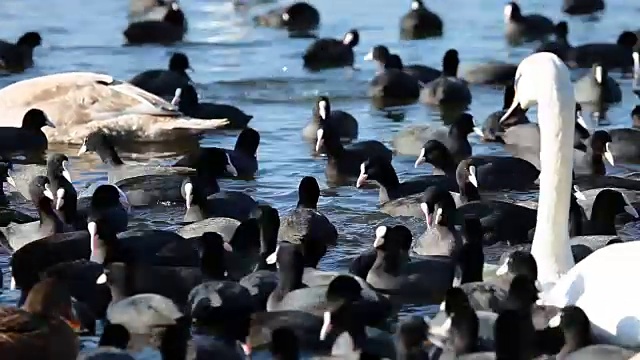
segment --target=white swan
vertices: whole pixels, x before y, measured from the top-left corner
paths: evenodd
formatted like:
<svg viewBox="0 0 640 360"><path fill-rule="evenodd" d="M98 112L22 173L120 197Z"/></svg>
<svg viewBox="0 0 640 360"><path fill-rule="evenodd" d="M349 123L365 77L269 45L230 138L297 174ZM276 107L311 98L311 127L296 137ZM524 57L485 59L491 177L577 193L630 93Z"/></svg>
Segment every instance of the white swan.
<svg viewBox="0 0 640 360"><path fill-rule="evenodd" d="M44 129L50 143L80 143L92 131L101 128L113 135L140 142L156 142L191 137L204 131L222 126L228 122L224 119L199 120L186 117L172 104L156 96L125 82L119 81L108 75L86 72L70 72L43 76L18 82L0 89L0 109L3 115L0 121L0 126L21 126L22 115L31 108L40 108L55 121L56 129Z"/></svg>
<svg viewBox="0 0 640 360"><path fill-rule="evenodd" d="M640 291L637 275L640 270L640 242L630 242L608 246L596 251L574 267L568 236L569 197L571 189L572 153L575 99L567 68L557 56L549 53L537 53L524 59L519 66L515 78L516 94L512 110L519 104L523 109L538 103L538 120L541 136L541 156L540 192L536 230L531 251L538 264L539 280L547 290L541 296L541 303L555 306L576 305L582 308L592 322L594 334L601 341L627 347L640 347L640 307L637 301Z"/></svg>

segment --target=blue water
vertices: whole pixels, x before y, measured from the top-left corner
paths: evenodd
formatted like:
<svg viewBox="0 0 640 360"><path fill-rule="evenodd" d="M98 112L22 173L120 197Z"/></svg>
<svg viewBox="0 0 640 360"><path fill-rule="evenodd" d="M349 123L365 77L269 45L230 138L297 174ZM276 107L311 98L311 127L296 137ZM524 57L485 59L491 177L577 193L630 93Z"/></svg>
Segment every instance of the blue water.
<svg viewBox="0 0 640 360"><path fill-rule="evenodd" d="M260 171L256 180L249 182L221 182L224 188L244 189L258 199L270 202L284 214L295 205L297 184L304 175L315 175L324 190L320 206L338 228L341 234L339 245L328 253L321 267L333 269L345 267L349 258L370 244L375 226L386 217L376 212L377 190L360 190L353 187L327 188L324 175L325 160L311 156L311 146L301 138L301 130L309 120L314 99L323 94L331 96L333 109L347 110L359 120L360 139L376 139L388 142L397 131L408 125L441 121L436 111L421 105L405 107L402 121L392 120L372 107L366 95L368 81L374 76L375 64L361 60L373 45L384 44L401 55L405 64L422 63L439 68L442 55L450 47L460 51L461 73L474 64L489 60L498 60L517 63L532 51L532 46L509 48L503 38L503 1L467 0L436 0L427 2L427 6L440 15L445 23L444 37L437 39L414 41L399 40L399 19L408 9L410 1L369 0L365 2L336 0L310 1L321 12L320 36L341 38L350 28L358 28L361 40L356 49L358 71L334 70L311 74L301 68L301 54L312 40L288 38L283 31L254 27L251 17L276 5L272 4L256 6L243 13L236 12L229 1L213 0L182 0L181 4L189 20L189 32L185 43L169 47L149 46L124 48L122 32L127 25L128 1L39 0L1 0L0 5L0 38L13 41L26 31L40 31L44 44L35 51L35 67L22 74L0 78L0 87L28 78L65 71L89 71L106 73L124 80L148 68L164 68L171 53L178 50L187 54L195 71L192 75L202 99L234 104L255 117L249 125L260 131L262 139L259 151ZM571 43L575 45L587 42L614 42L621 30L636 30L640 6L628 0L607 0L607 12L599 19L569 18L561 13L559 0L534 0L522 2L523 12L542 12L556 21L564 19L569 23ZM471 112L479 125L487 115L501 107L502 90L474 85ZM79 187L85 186L87 182L106 178L104 167L94 154L72 157L72 176ZM181 216L181 208L135 211L136 226L171 228L175 219ZM630 89L631 81L613 74L623 88L623 102L608 111L611 126L629 126L629 111L638 102ZM413 157L396 156L393 163L401 179L430 171L427 167L413 169ZM124 154L125 160L168 162L176 157L171 153ZM230 147L234 144L236 133L215 133L202 140L203 144ZM500 153L499 145L477 144L477 138L471 135L475 153ZM55 144L52 149L74 155L78 149ZM7 301L15 299L15 293L6 290L1 297ZM422 230L420 222L416 221L409 225L416 233Z"/></svg>

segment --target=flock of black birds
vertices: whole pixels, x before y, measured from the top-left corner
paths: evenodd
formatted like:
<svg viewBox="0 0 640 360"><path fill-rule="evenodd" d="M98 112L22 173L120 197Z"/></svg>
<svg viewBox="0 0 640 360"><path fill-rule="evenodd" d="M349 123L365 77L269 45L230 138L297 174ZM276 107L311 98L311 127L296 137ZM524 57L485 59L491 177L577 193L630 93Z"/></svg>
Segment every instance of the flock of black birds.
<svg viewBox="0 0 640 360"><path fill-rule="evenodd" d="M239 359L262 356L285 360L302 358L374 359L630 359L634 351L593 342L588 316L578 307L552 308L538 305L537 262L528 252L536 224L537 208L503 197L507 190L533 191L540 173L540 129L519 106L506 114L513 101L516 65L489 61L458 77L459 52L452 48L443 55L441 71L424 65L406 65L384 45L377 45L364 59L376 61L381 68L369 86L372 101L383 108L421 102L453 115L450 127L414 126L400 132L393 137L393 151L378 140L358 141L358 122L350 113L332 108L329 97L318 97L311 120L302 130L302 136L315 144L315 152L326 155L325 177L333 185L362 187L372 182L378 186L380 211L395 217L413 217L426 220L427 230L416 239L402 221L377 227L371 247L353 260L348 272L318 270L320 259L340 240L335 225L317 209L321 190L315 178L307 176L299 182L297 206L287 215L241 191L220 191L219 178L249 179L259 176L257 153L261 135L247 125L254 117L231 105L200 102L188 70L192 67L185 53L173 53L167 69L148 70L133 77L128 83L170 101L185 115L197 119L228 119L227 127L241 130L234 148L198 148L167 166L124 163L116 150L117 140L101 129L86 136L77 155L95 152L108 167L108 180L79 191L72 185L67 155L50 153L45 164L13 164L11 152L45 152L49 146L43 127L56 125L43 110L34 108L25 113L21 127L0 127L0 180L16 190L1 196L0 241L10 256L11 287L20 290L19 307L0 307L0 359L129 359L145 345L158 349L165 360L202 359ZM623 31L616 42L573 46L567 41L568 25L537 14L525 14L516 2L504 6L505 38L512 45L540 41L537 51L553 52L571 68L593 69L577 81L574 154L574 191L570 213L571 238L590 237L572 247L576 263L600 247L621 241L617 229L640 217L633 202L640 185L635 174L625 177L607 175L606 163L640 163L640 106L631 110L632 128L593 131L583 116L583 106L598 121L605 120L607 108L622 99L622 91L608 71L634 74L634 86L640 71L638 32ZM128 44L170 44L183 41L189 26L179 3L165 0L131 1L129 26L123 33ZM315 39L302 57L304 67L311 71L354 66L360 32L351 28L342 39ZM255 17L256 25L285 29L291 37L315 38L321 15L310 3L298 2ZM182 226L175 231L128 229L132 209L167 205L185 204ZM410 11L400 20L400 36L411 41L444 35L443 21L420 0L412 0ZM33 51L43 40L37 32L27 32L15 44L0 41L0 70L13 74L34 66ZM469 83L504 86L504 106L478 127L466 109L472 100ZM393 155L416 157L415 167L429 163L434 173L400 182L391 162ZM563 0L563 11L570 15L598 16L604 9L604 0ZM501 143L512 156L474 156L467 136L476 133L485 141ZM398 310L403 304L443 304L435 317L410 316L396 324ZM484 248L506 243L510 246L493 275L485 271ZM95 335L99 319L104 324L98 349L80 353L78 335ZM21 197L38 211L37 219L8 205ZM243 0L233 0L239 10L252 5Z"/></svg>

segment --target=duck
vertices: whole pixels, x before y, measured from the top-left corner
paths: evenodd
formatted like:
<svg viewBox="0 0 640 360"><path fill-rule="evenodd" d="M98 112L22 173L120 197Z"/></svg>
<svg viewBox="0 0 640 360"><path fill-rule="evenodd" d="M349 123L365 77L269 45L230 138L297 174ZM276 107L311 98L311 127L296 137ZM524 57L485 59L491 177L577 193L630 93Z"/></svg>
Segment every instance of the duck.
<svg viewBox="0 0 640 360"><path fill-rule="evenodd" d="M609 150L615 159L618 159L618 161L635 163L640 162L640 148L636 144L636 140L640 140L640 104L631 111L632 124L630 128L622 128L606 129L613 141L609 144Z"/></svg>
<svg viewBox="0 0 640 360"><path fill-rule="evenodd" d="M505 34L508 43L515 45L524 42L529 42L537 40L544 40L550 35L554 33L554 24L552 20L542 15L534 14L524 15L519 5L515 2L510 2L505 5L504 10Z"/></svg>
<svg viewBox="0 0 640 360"><path fill-rule="evenodd" d="M134 45L147 44L170 44L182 41L187 30L187 27L185 15L177 2L172 2L169 9L161 20L147 20L131 23L123 33L126 39L128 44Z"/></svg>
<svg viewBox="0 0 640 360"><path fill-rule="evenodd" d="M302 56L304 68L312 71L316 71L324 69L344 67L353 67L355 58L353 48L359 44L359 32L355 29L350 29L344 36L342 41L330 38L325 38L319 39L312 43L305 51L304 55Z"/></svg>
<svg viewBox="0 0 640 360"><path fill-rule="evenodd" d="M473 115L465 112L458 115L448 129L440 127L434 127L426 125L415 125L402 130L393 137L392 144L398 154L418 156L420 153L425 142L431 139L437 139L441 141L446 145L457 163L461 160L470 156L472 149L467 136L475 131Z"/></svg>
<svg viewBox="0 0 640 360"><path fill-rule="evenodd" d="M576 101L584 105L586 104L592 106L594 110L593 117L599 120L604 118L606 110L611 104L622 102L622 92L618 83L608 75L608 70L599 63L594 63L591 73L577 80L574 86L575 90Z"/></svg>
<svg viewBox="0 0 640 360"><path fill-rule="evenodd" d="M1 307L0 312L0 319L2 340L0 353L3 359L11 360L24 359L46 359L75 360L79 352L79 342L75 331L79 329L78 321L73 314L71 302L71 297L64 286L59 286L54 279L46 279L34 285L21 308L9 307Z"/></svg>
<svg viewBox="0 0 640 360"><path fill-rule="evenodd" d="M177 105L180 111L186 115L196 119L205 119L218 118L225 119L229 122L222 128L229 129L243 129L247 127L250 120L253 119L253 115L249 115L245 113L240 109L232 105L206 102L200 102L198 95L193 85L187 84L176 90L174 98L172 102Z"/></svg>
<svg viewBox="0 0 640 360"><path fill-rule="evenodd" d="M247 289L235 282L223 280L211 280L196 286L189 295L189 313L194 322L193 341L198 357L206 358L220 356L226 359L244 359L246 355L250 353L253 344L248 344L246 339L249 334L251 315L254 309L251 295Z"/></svg>
<svg viewBox="0 0 640 360"><path fill-rule="evenodd" d="M558 327L562 330L564 337L564 345L560 351L556 356L564 358L569 360L607 357L613 359L631 359L636 352L614 345L596 344L592 336L592 326L588 317L582 309L577 306L570 305L564 307L556 316L549 321L549 326L554 328Z"/></svg>
<svg viewBox="0 0 640 360"><path fill-rule="evenodd" d="M330 101L327 96L319 96L316 100L312 113L313 115L311 121L303 128L302 133L303 137L313 141L317 141L317 132L320 127L321 122L330 122L332 127L338 131L341 142L349 142L358 138L358 122L352 115L345 111L341 110L332 110Z"/></svg>
<svg viewBox="0 0 640 360"><path fill-rule="evenodd" d="M384 65L384 71L376 75L370 82L368 93L376 107L380 108L409 105L414 103L420 98L421 86L418 80L403 70L404 66L400 57L395 54L391 54Z"/></svg>
<svg viewBox="0 0 640 360"><path fill-rule="evenodd" d="M429 105L451 108L461 108L466 109L467 106L471 104L472 97L466 81L457 77L459 62L458 50L450 49L445 52L442 62L442 73L440 77L427 84L421 94L421 102L425 103Z"/></svg>
<svg viewBox="0 0 640 360"><path fill-rule="evenodd" d="M32 108L25 113L22 122L21 128L11 127L0 127L0 149L3 153L20 152L27 152L40 153L48 148L48 141L46 136L41 129L46 126L55 128L55 125L42 110L36 108Z"/></svg>
<svg viewBox="0 0 640 360"><path fill-rule="evenodd" d="M440 175L422 177L400 182L391 162L381 157L371 157L360 165L360 174L356 182L356 187L360 189L366 181L375 181L379 187L379 203L383 209L388 208L387 203L413 194L420 193L430 186L437 185L449 188L455 188L456 184L450 178Z"/></svg>
<svg viewBox="0 0 640 360"><path fill-rule="evenodd" d="M441 256L448 257L456 255L463 243L463 236L455 226L459 216L457 211L455 202L449 192L437 186L431 186L425 190L423 197L423 201L420 206L427 224L427 230L413 243L412 250L413 253L420 256Z"/></svg>
<svg viewBox="0 0 640 360"><path fill-rule="evenodd" d="M39 108L55 121L56 128L43 128L49 143L68 143L79 144L92 132L99 129L112 134L114 138L132 141L155 142L182 139L193 142L195 136L215 128L226 125L229 121L212 119L204 120L185 117L177 108L166 101L137 87L104 74L84 72L69 72L42 76L16 82L0 90L0 105L5 111L0 125L20 127L25 113L32 108ZM55 87L56 91L44 91Z"/></svg>
<svg viewBox="0 0 640 360"><path fill-rule="evenodd" d="M590 175L604 176L606 173L605 161L612 166L615 166L615 158L609 150L612 139L608 132L604 130L596 130L588 140L588 145L585 152L575 151L574 168L574 172L577 176L585 174Z"/></svg>
<svg viewBox="0 0 640 360"><path fill-rule="evenodd" d="M346 147L340 142L338 131L332 127L331 123L322 122L320 127L317 132L317 139L315 149L317 153L324 147L327 158L327 163L325 167L325 172L328 181L336 184L349 183L356 180L360 172L360 164L372 156L380 156L391 161L393 152L382 143L376 140L367 140L351 144Z"/></svg>
<svg viewBox="0 0 640 360"><path fill-rule="evenodd" d="M492 141L496 140L505 144L505 150L515 156L526 160L539 167L540 130L538 123L531 123L526 116L526 112L523 109L517 108L511 112L509 117L505 118L501 121L500 117L505 115L506 109L494 114L488 118L482 131L485 139ZM576 102L575 119L575 126L574 149L584 152L588 149L584 142L591 136L588 126L582 115L582 108L580 104ZM512 103L513 96L511 93L509 98Z"/></svg>
<svg viewBox="0 0 640 360"><path fill-rule="evenodd" d="M167 69L157 69L147 70L138 74L131 78L128 82L137 87L162 98L169 99L173 99L176 89L189 85L192 81L186 71L191 69L189 58L183 52L176 52L171 55Z"/></svg>
<svg viewBox="0 0 640 360"><path fill-rule="evenodd" d="M416 65L403 65L403 71L411 75L419 81L425 84L437 78L441 75L441 71L425 65L414 64ZM376 61L381 68L383 70L386 63L392 54L386 46L382 45L375 45L364 58L365 61Z"/></svg>
<svg viewBox="0 0 640 360"><path fill-rule="evenodd" d="M633 66L632 52L638 38L633 32L625 31L618 36L616 43L589 43L571 48L567 53L567 62L570 67L575 68L590 68L597 63L608 70L619 69L624 72L630 71Z"/></svg>
<svg viewBox="0 0 640 360"><path fill-rule="evenodd" d="M440 17L436 14L427 9L422 0L412 0L411 5L411 10L400 19L400 32L401 38L408 40L442 36L443 32L443 23Z"/></svg>
<svg viewBox="0 0 640 360"><path fill-rule="evenodd" d="M379 226L376 230L376 237L374 243L376 254L376 260L367 275L366 280L374 289L389 296L395 301L415 303L430 303L430 301L441 301L447 289L452 286L456 264L449 254L436 254L430 255L426 254L409 262L403 238L398 238L398 227ZM443 244L447 241L443 239Z"/></svg>
<svg viewBox="0 0 640 360"><path fill-rule="evenodd" d="M505 86L513 82L517 65L512 64L500 61L490 61L476 65L465 71L461 78L470 84L475 84L499 86Z"/></svg>
<svg viewBox="0 0 640 360"><path fill-rule="evenodd" d="M516 157L504 156L481 156L477 155L468 158L469 164L474 166L476 170L475 176L480 189L485 190L516 189L529 189L538 178L540 172L534 165L527 161ZM429 159L434 159L433 153L447 154L449 151L442 143L436 140L429 140L424 146L413 167L418 167ZM440 157L440 163L432 164L446 173L455 173L457 166L452 156L449 154Z"/></svg>
<svg viewBox="0 0 640 360"><path fill-rule="evenodd" d="M181 187L181 193L185 200L186 210L183 221L186 222L196 222L204 220L211 217L224 217L242 221L249 219L251 214L258 206L257 202L248 195L239 191L231 191L219 192L206 196L206 187L202 180L198 177L192 176L183 180Z"/></svg>
<svg viewBox="0 0 640 360"><path fill-rule="evenodd" d="M254 17L254 22L262 26L278 28L284 28L291 32L304 32L317 29L320 23L320 13L314 6L306 2L296 2L285 7L273 9L265 14Z"/></svg>
<svg viewBox="0 0 640 360"><path fill-rule="evenodd" d="M509 84L504 88L502 109L491 113L485 120L481 128L474 128L475 133L482 137L482 140L488 142L503 142L502 135L509 129L518 125L530 124L530 122L524 111L514 111L510 117L501 122L500 121L504 114L511 105L513 101L514 91L513 84ZM531 126L525 126L522 128L528 128Z"/></svg>
<svg viewBox="0 0 640 360"><path fill-rule="evenodd" d="M555 33L554 31L555 39L552 41L546 41L541 44L536 48L535 52L551 52L555 54L564 61L568 61L567 60L568 53L572 47L568 40L568 36L569 30L567 21L559 21L555 26Z"/></svg>
<svg viewBox="0 0 640 360"><path fill-rule="evenodd" d="M180 186L185 177L196 175L196 169L154 165L128 165L123 162L117 153L113 145L111 137L102 131L96 131L87 136L78 152L78 157L90 151L98 154L104 164L108 166L109 183L114 184L124 192L132 206L143 206L164 201L175 201L180 202L184 200L180 192Z"/></svg>
<svg viewBox="0 0 640 360"><path fill-rule="evenodd" d="M546 114L538 119L541 132L541 156L540 194L538 206L538 218L531 251L538 265L538 278L544 290L539 301L541 305L561 307L572 305L580 306L590 319L595 337L607 343L628 347L640 347L639 327L638 323L625 321L636 312L625 300L637 290L632 282L627 282L631 275L630 269L635 269L634 254L640 254L640 245L633 242L616 243L602 248L575 264L571 251L568 227L571 184L571 175L574 111L574 95L568 68L556 55L548 53L538 53L529 56L520 63L516 77L516 94L513 107L520 105L525 108L538 104L540 114ZM616 276L617 282L610 282L610 276ZM601 311L603 302L607 303L606 311Z"/></svg>
<svg viewBox="0 0 640 360"><path fill-rule="evenodd" d="M471 216L479 218L482 224L483 244L491 245L497 242L506 242L510 245L529 242L529 230L535 227L536 221L536 210L507 201L493 200L482 200L478 189L479 183L475 175L477 171L475 166L471 160L467 159L460 162L457 171L458 181L460 185L460 199L461 203L458 207L458 212L467 217Z"/></svg>
<svg viewBox="0 0 640 360"><path fill-rule="evenodd" d="M315 267L326 251L327 246L337 244L338 233L335 227L327 217L318 211L318 202L320 195L320 189L317 180L309 175L300 180L298 191L298 201L296 207L288 214L281 218L279 231L277 237L279 241L285 241L297 244L301 243L304 248L306 266Z"/></svg>
<svg viewBox="0 0 640 360"><path fill-rule="evenodd" d="M257 174L258 168L257 152L260 142L260 133L254 129L248 127L241 131L235 143L234 149L226 149L215 147L200 148L194 152L186 155L174 163L174 167L187 167L196 169L199 175L209 179L220 177L235 177L243 179L252 179ZM223 160L222 155L227 159Z"/></svg>
<svg viewBox="0 0 640 360"><path fill-rule="evenodd" d="M604 0L563 0L562 11L567 14L572 15L591 15L591 14L603 11L605 8L605 4Z"/></svg>
<svg viewBox="0 0 640 360"><path fill-rule="evenodd" d="M37 32L30 31L23 34L15 44L0 39L0 70L12 73L20 73L34 66L33 57L33 53L35 48L41 45L42 41L41 35Z"/></svg>

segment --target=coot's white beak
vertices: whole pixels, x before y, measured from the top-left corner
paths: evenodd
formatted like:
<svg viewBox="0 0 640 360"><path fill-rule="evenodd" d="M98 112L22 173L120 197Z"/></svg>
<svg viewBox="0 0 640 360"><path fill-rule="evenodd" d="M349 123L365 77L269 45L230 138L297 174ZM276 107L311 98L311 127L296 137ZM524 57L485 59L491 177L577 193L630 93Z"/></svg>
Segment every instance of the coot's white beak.
<svg viewBox="0 0 640 360"><path fill-rule="evenodd" d="M238 172L236 168L234 166L228 153L226 155L228 164L226 166L226 171L233 176L238 176Z"/></svg>
<svg viewBox="0 0 640 360"><path fill-rule="evenodd" d="M270 255L266 258L266 263L270 265L275 264L277 261L277 255L279 247L276 247L275 251Z"/></svg>
<svg viewBox="0 0 640 360"><path fill-rule="evenodd" d="M605 150L604 155L603 153L605 159L609 162L611 166L615 166L614 158L613 155L610 150L610 142L607 142L605 145Z"/></svg>
<svg viewBox="0 0 640 360"><path fill-rule="evenodd" d="M631 203L625 194L621 192L621 194L626 204L628 204L624 206L625 213L626 212L631 215L635 218L640 218L640 216L635 208Z"/></svg>
<svg viewBox="0 0 640 360"><path fill-rule="evenodd" d="M191 207L193 199L193 186L190 182L186 182L188 183L185 183L184 188L185 195L186 207L188 210Z"/></svg>
<svg viewBox="0 0 640 360"><path fill-rule="evenodd" d="M496 271L496 275L499 276L501 276L507 273L508 271L508 261L505 261Z"/></svg>
<svg viewBox="0 0 640 360"><path fill-rule="evenodd" d="M96 280L96 284L101 285L101 284L105 284L107 281L107 275L103 272Z"/></svg>
<svg viewBox="0 0 640 360"><path fill-rule="evenodd" d="M62 175L70 182L72 182L71 178L70 173L68 170L68 160L67 162L66 160L62 162L62 170L63 168Z"/></svg>
<svg viewBox="0 0 640 360"><path fill-rule="evenodd" d="M426 162L425 154L425 150L426 149L422 148L420 153L417 159L414 164L414 168L416 168L422 164Z"/></svg>
<svg viewBox="0 0 640 360"><path fill-rule="evenodd" d="M422 211L425 216L425 218L428 230L430 227L431 229L431 215L430 210L427 204L423 202L423 203L420 204L420 207Z"/></svg>
<svg viewBox="0 0 640 360"><path fill-rule="evenodd" d="M574 185L573 190L574 188L574 195L578 200L585 201L587 200L586 196L580 190L577 185Z"/></svg>
<svg viewBox="0 0 640 360"><path fill-rule="evenodd" d="M469 180L472 185L477 188L478 188L478 181L476 175L476 167L472 165L472 166L469 167Z"/></svg>
<svg viewBox="0 0 640 360"><path fill-rule="evenodd" d="M375 235L376 237L372 247L376 248L384 244L384 235L385 237L387 231L387 227L385 226L379 226L376 230Z"/></svg>
<svg viewBox="0 0 640 360"><path fill-rule="evenodd" d="M321 149L324 142L323 136L324 132L323 129L318 129L317 132L317 139L315 149L316 152L320 152L320 148Z"/></svg>
<svg viewBox="0 0 640 360"><path fill-rule="evenodd" d="M325 311L323 315L323 323L319 336L320 341L324 341L331 330L332 325L331 322L331 312L327 311Z"/></svg>
<svg viewBox="0 0 640 360"><path fill-rule="evenodd" d="M56 210L60 210L64 204L64 200L65 190L64 188L59 188L56 193L56 203L55 208Z"/></svg>
<svg viewBox="0 0 640 360"><path fill-rule="evenodd" d="M373 59L373 50L372 50L368 52L363 59L363 60L368 61L374 60Z"/></svg>
<svg viewBox="0 0 640 360"><path fill-rule="evenodd" d="M78 151L77 155L79 156L87 152L87 148L86 143L87 142L83 143L81 147Z"/></svg>
<svg viewBox="0 0 640 360"><path fill-rule="evenodd" d="M356 187L358 188L362 186L366 180L367 180L368 176L365 171L365 165L366 164L362 163L360 169L361 170L360 174L357 179L356 183Z"/></svg>
<svg viewBox="0 0 640 360"><path fill-rule="evenodd" d="M171 104L175 106L178 106L180 101L180 97L182 92L182 89L181 88L177 88L175 91L175 93L173 99L171 100Z"/></svg>
<svg viewBox="0 0 640 360"><path fill-rule="evenodd" d="M12 187L17 188L15 180L9 175L8 175L6 179L8 184L10 184Z"/></svg>
<svg viewBox="0 0 640 360"><path fill-rule="evenodd" d="M46 120L45 121L46 126L48 126L52 128L56 128L55 124L53 123L49 117L45 115Z"/></svg>

